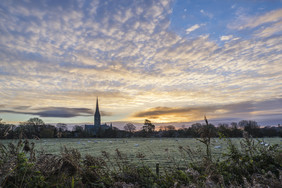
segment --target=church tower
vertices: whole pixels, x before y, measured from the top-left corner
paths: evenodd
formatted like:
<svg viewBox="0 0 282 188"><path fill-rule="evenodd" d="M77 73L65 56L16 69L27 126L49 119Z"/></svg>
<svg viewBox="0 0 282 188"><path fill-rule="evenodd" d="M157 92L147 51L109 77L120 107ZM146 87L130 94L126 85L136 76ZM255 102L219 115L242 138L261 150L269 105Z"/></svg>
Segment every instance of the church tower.
<svg viewBox="0 0 282 188"><path fill-rule="evenodd" d="M96 127L100 127L101 125L101 116L100 115L98 102L98 98L97 96L96 105L96 110L94 116L94 126Z"/></svg>

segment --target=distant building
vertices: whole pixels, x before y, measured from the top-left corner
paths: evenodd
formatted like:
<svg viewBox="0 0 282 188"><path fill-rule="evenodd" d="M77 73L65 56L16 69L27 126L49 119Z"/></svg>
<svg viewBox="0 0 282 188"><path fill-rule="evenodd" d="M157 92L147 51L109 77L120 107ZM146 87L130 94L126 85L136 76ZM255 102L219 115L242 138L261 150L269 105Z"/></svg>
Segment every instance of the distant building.
<svg viewBox="0 0 282 188"><path fill-rule="evenodd" d="M85 125L85 131L89 133L91 136L95 136L96 137L99 133L103 133L106 129L112 128L112 123L111 125L107 125L105 122L105 124L101 124L101 117L99 109L98 98L97 96L96 105L96 109L94 115L94 124L92 125Z"/></svg>

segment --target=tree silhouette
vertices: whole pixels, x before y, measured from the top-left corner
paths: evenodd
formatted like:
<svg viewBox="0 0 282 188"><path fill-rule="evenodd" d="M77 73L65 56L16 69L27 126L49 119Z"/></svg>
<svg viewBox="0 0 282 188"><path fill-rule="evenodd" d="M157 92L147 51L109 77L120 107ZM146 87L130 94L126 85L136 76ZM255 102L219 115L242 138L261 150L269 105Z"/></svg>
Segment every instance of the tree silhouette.
<svg viewBox="0 0 282 188"><path fill-rule="evenodd" d="M150 133L154 131L155 129L155 125L152 124L150 120L146 119L145 120L143 128L144 131Z"/></svg>
<svg viewBox="0 0 282 188"><path fill-rule="evenodd" d="M31 118L25 123L27 124L37 126L41 125L45 125L44 121L39 118Z"/></svg>
<svg viewBox="0 0 282 188"><path fill-rule="evenodd" d="M131 123L127 123L124 127L125 130L130 132L131 133L136 130L136 127Z"/></svg>

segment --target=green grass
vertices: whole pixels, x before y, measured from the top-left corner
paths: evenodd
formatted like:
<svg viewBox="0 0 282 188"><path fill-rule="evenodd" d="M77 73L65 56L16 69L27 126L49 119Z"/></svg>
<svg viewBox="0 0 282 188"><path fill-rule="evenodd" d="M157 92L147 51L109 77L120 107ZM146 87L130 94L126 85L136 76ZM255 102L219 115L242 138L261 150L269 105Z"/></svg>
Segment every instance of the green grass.
<svg viewBox="0 0 282 188"><path fill-rule="evenodd" d="M178 164L184 164L189 161L189 157L187 155L187 160L183 160L179 147L188 148L194 151L193 153L195 158L201 159L204 154L203 144L197 140L193 138L141 138L119 139L99 139L95 138L79 139L67 139L62 138L60 139L52 139L30 140L30 141L35 143L36 149L38 151L44 150L47 153L56 154L60 154L61 148L65 146L69 148L77 149L84 157L87 154L94 156L101 156L103 151L108 152L111 156L115 155L117 149L122 153L126 155L130 161L134 162L138 162L136 156L139 152L145 155L144 159L143 159L146 164L154 168L156 163L159 163L161 167L168 166L173 163ZM214 138L212 141L212 149L213 159L215 160L223 158L223 153L226 152L227 147L227 143L225 139ZM272 145L277 144L281 145L281 138L263 138L265 139L258 139L263 141ZM0 142L4 144L13 143L17 143L17 140L1 140ZM232 143L239 144L240 139L236 138L232 138ZM214 148L217 146L221 146L221 148Z"/></svg>

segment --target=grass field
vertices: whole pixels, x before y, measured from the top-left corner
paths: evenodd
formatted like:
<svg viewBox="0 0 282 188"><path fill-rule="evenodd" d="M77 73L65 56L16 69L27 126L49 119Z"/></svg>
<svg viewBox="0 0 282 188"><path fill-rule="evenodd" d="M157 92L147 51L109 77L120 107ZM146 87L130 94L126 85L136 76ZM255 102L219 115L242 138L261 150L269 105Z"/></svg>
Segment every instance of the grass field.
<svg viewBox="0 0 282 188"><path fill-rule="evenodd" d="M145 155L143 161L151 167L160 162L160 166L167 166L173 164L184 164L190 160L192 157L180 152L179 147L182 147L186 149L190 148L193 152L192 153L194 159L201 159L204 153L204 147L202 143L193 138L141 138L119 139L106 139L88 138L86 139L52 139L30 140L35 143L36 149L38 151L44 150L46 153L59 154L62 147L73 148L78 150L83 155L89 154L95 156L102 156L102 151L106 151L114 158L117 149L128 157L128 160L136 163L141 162L135 157L139 152ZM223 139L215 138L212 141L212 152L214 160L221 159L227 148L227 141ZM282 138L264 138L256 140L256 144L262 144L262 142L272 145L278 143L281 148ZM1 140L0 142L5 145L10 142L17 143L17 140ZM234 143L238 145L241 139L234 138L230 140Z"/></svg>

